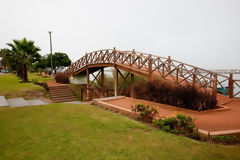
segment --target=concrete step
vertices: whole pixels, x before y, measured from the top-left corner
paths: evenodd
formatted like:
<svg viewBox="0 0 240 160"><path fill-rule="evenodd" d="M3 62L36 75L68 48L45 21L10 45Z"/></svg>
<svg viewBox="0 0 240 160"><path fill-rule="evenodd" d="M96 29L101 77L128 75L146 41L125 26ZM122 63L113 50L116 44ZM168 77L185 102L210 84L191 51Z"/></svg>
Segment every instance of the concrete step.
<svg viewBox="0 0 240 160"><path fill-rule="evenodd" d="M0 96L0 106L8 106L9 105L7 101L4 96Z"/></svg>

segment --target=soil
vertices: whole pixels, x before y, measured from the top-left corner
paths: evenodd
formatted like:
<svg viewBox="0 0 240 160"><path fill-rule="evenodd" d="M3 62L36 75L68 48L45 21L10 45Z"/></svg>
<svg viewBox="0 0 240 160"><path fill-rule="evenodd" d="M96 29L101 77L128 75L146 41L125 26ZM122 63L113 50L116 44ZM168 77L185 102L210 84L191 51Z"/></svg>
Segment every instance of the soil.
<svg viewBox="0 0 240 160"><path fill-rule="evenodd" d="M240 100L238 99L234 99L229 103L224 106L226 106L230 108L226 110L222 110L200 111L195 111L181 108L168 105L146 101L132 98L124 97L124 98L112 100L105 101L105 102L125 108L131 110L131 105L133 105L137 103L142 103L146 105L148 105L157 109L161 117L165 118L166 117L170 117L177 113L178 112L180 112L186 115L190 115L191 117L195 119L195 124L197 128L200 128L204 130L211 131L229 130L240 129Z"/></svg>

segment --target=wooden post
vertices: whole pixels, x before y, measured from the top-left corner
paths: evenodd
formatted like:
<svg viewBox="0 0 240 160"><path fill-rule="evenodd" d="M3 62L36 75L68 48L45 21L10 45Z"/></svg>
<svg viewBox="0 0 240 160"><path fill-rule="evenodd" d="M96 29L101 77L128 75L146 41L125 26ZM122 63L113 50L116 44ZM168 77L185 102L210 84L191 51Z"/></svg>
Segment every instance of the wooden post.
<svg viewBox="0 0 240 160"><path fill-rule="evenodd" d="M210 87L214 84L212 83L213 81L211 79L213 78L213 74L211 72L210 76Z"/></svg>
<svg viewBox="0 0 240 160"><path fill-rule="evenodd" d="M135 85L134 74L131 73L131 84L130 93L130 97L132 97L133 99L134 95L134 87Z"/></svg>
<svg viewBox="0 0 240 160"><path fill-rule="evenodd" d="M214 77L213 82L212 94L216 99L217 97L217 75L216 74L212 76Z"/></svg>
<svg viewBox="0 0 240 160"><path fill-rule="evenodd" d="M90 88L89 84L90 86L89 79L89 70L87 66L86 70L86 74L87 82L87 99L89 99L89 86Z"/></svg>
<svg viewBox="0 0 240 160"><path fill-rule="evenodd" d="M193 86L197 85L196 84L196 74L194 72L193 77Z"/></svg>
<svg viewBox="0 0 240 160"><path fill-rule="evenodd" d="M151 53L148 57L148 68L149 76L152 72L152 57Z"/></svg>
<svg viewBox="0 0 240 160"><path fill-rule="evenodd" d="M116 48L114 46L113 50L114 58L113 62L114 61L115 64L116 62Z"/></svg>
<svg viewBox="0 0 240 160"><path fill-rule="evenodd" d="M228 88L228 92L229 98L233 98L233 75L231 72L230 74Z"/></svg>
<svg viewBox="0 0 240 160"><path fill-rule="evenodd" d="M104 97L104 68L101 68L101 97Z"/></svg>
<svg viewBox="0 0 240 160"><path fill-rule="evenodd" d="M182 78L184 74L183 68L183 64L181 64L181 74Z"/></svg>
<svg viewBox="0 0 240 160"><path fill-rule="evenodd" d="M171 70L171 65L170 67L171 63L171 57L169 55L167 60L168 64L168 72L172 71Z"/></svg>
<svg viewBox="0 0 240 160"><path fill-rule="evenodd" d="M87 51L85 55L86 65L88 65L88 58L87 55L88 57L87 53Z"/></svg>
<svg viewBox="0 0 240 160"><path fill-rule="evenodd" d="M177 67L176 74L176 84L178 84L179 78L179 69Z"/></svg>
<svg viewBox="0 0 240 160"><path fill-rule="evenodd" d="M136 55L135 49L133 49L132 54L132 64L135 60L135 53Z"/></svg>
<svg viewBox="0 0 240 160"><path fill-rule="evenodd" d="M114 95L117 96L118 94L118 70L116 66L115 65L114 76Z"/></svg>
<svg viewBox="0 0 240 160"><path fill-rule="evenodd" d="M83 92L84 92L83 88L81 88L81 101L83 101Z"/></svg>
<svg viewBox="0 0 240 160"><path fill-rule="evenodd" d="M196 69L194 69L193 78L193 86L197 85L196 84Z"/></svg>
<svg viewBox="0 0 240 160"><path fill-rule="evenodd" d="M162 74L164 78L165 75L165 63L163 63L162 66Z"/></svg>

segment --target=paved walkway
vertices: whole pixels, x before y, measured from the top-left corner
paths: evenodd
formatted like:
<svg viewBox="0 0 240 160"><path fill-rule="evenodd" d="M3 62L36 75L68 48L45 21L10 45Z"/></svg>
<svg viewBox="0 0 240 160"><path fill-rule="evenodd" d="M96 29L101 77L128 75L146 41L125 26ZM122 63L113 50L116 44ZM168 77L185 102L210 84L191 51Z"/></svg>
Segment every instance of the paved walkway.
<svg viewBox="0 0 240 160"><path fill-rule="evenodd" d="M0 106L16 107L32 106L37 105L46 105L50 103L46 102L45 102L39 99L30 100L26 100L23 98L14 98L8 99L6 100L4 96L0 96Z"/></svg>
<svg viewBox="0 0 240 160"><path fill-rule="evenodd" d="M7 101L9 105L9 107L22 107L27 106L42 105L46 105L49 103L45 102L44 102L38 99L32 100L26 100L22 98L15 98L11 99L7 99Z"/></svg>
<svg viewBox="0 0 240 160"><path fill-rule="evenodd" d="M8 106L8 103L4 96L0 96L0 106Z"/></svg>
<svg viewBox="0 0 240 160"><path fill-rule="evenodd" d="M48 87L57 86L64 86L66 84L58 83L55 81L48 81L47 84Z"/></svg>
<svg viewBox="0 0 240 160"><path fill-rule="evenodd" d="M49 104L48 102L40 100L41 99L27 100L23 99L25 98L14 98L8 99L6 100L4 96L0 96L0 108L1 106L16 107L32 106L37 105L45 105ZM75 101L72 101L68 102L64 102L62 103L78 104L90 104L90 102L85 102Z"/></svg>
<svg viewBox="0 0 240 160"><path fill-rule="evenodd" d="M64 103L77 104L90 104L90 102L86 102L76 101L72 101L68 102L62 102Z"/></svg>

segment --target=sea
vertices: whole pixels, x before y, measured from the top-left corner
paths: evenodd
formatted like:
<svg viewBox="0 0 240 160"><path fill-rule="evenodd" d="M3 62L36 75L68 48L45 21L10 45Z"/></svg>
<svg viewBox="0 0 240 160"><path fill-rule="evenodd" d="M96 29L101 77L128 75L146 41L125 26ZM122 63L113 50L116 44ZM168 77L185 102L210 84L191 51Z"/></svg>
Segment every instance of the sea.
<svg viewBox="0 0 240 160"><path fill-rule="evenodd" d="M233 80L239 80L239 82L237 82L240 87L240 74L233 74ZM235 83L234 85L234 94L238 93L240 90L240 89ZM223 86L226 87L228 87L228 81L224 81L226 82L223 82ZM218 75L218 80L221 81L225 80L224 79L223 77L219 76ZM236 97L240 98L240 94L239 93ZM229 77L229 74L221 74L227 76ZM222 87L220 86L218 85L218 87Z"/></svg>

